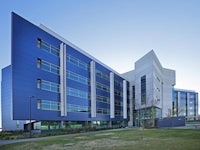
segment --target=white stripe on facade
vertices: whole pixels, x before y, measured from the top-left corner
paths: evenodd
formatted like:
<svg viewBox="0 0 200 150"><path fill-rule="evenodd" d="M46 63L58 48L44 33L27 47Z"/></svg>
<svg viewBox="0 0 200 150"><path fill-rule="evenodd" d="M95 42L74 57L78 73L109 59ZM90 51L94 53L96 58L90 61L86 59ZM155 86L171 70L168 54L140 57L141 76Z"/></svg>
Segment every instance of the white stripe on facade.
<svg viewBox="0 0 200 150"><path fill-rule="evenodd" d="M189 105L190 93L187 93L186 102L186 108L187 106L186 111L186 116L189 117L190 116L189 111L190 113Z"/></svg>
<svg viewBox="0 0 200 150"><path fill-rule="evenodd" d="M179 116L180 111L181 113L180 100L180 92L178 92L178 109L177 116Z"/></svg>
<svg viewBox="0 0 200 150"><path fill-rule="evenodd" d="M123 80L123 119L127 119L127 81L125 80Z"/></svg>
<svg viewBox="0 0 200 150"><path fill-rule="evenodd" d="M92 61L90 63L90 73L91 79L90 83L91 87L91 116L92 118L96 117L96 74L95 67L95 63L96 62Z"/></svg>
<svg viewBox="0 0 200 150"><path fill-rule="evenodd" d="M67 116L67 99L66 94L67 96L66 91L66 57L67 59L66 54L66 45L63 43L61 43L60 46L60 102L61 116Z"/></svg>
<svg viewBox="0 0 200 150"><path fill-rule="evenodd" d="M196 106L195 104L196 109L196 113L195 116L196 114L196 119L198 119L198 108L199 110L198 105L199 107L198 102L198 94L195 94Z"/></svg>
<svg viewBox="0 0 200 150"><path fill-rule="evenodd" d="M110 72L110 118L115 118L115 109L114 104L115 106L114 97L114 73L112 72Z"/></svg>

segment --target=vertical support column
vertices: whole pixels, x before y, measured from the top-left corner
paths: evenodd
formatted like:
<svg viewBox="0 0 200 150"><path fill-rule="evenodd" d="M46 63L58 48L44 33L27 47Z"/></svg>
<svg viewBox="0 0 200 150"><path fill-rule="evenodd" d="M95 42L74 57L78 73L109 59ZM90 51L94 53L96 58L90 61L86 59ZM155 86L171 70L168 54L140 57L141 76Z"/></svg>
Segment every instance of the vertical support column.
<svg viewBox="0 0 200 150"><path fill-rule="evenodd" d="M67 116L67 103L66 88L66 45L63 43L61 43L60 46L60 102L61 116Z"/></svg>
<svg viewBox="0 0 200 150"><path fill-rule="evenodd" d="M127 119L127 81L125 80L123 80L123 119Z"/></svg>
<svg viewBox="0 0 200 150"><path fill-rule="evenodd" d="M189 101L190 97L189 99L190 95L191 94L187 93L186 102L186 117L190 117L190 113L188 112L190 112L189 105Z"/></svg>
<svg viewBox="0 0 200 150"><path fill-rule="evenodd" d="M112 72L110 72L110 118L115 118L115 110L114 103L115 105L114 100L114 73Z"/></svg>
<svg viewBox="0 0 200 150"><path fill-rule="evenodd" d="M131 84L129 87L129 98L130 102L129 100L129 105L130 113L129 111L130 115L130 119L128 124L129 126L133 126L133 89Z"/></svg>
<svg viewBox="0 0 200 150"><path fill-rule="evenodd" d="M96 71L95 67L95 63L96 62L92 61L90 63L90 73L91 81L90 79L91 91L91 116L92 118L96 117L96 73L95 69Z"/></svg>
<svg viewBox="0 0 200 150"><path fill-rule="evenodd" d="M179 114L181 110L180 105L180 92L178 92L178 103L177 108L178 106L177 113L177 117L179 117Z"/></svg>
<svg viewBox="0 0 200 150"><path fill-rule="evenodd" d="M199 93L195 94L195 102L196 100L195 104L196 110L195 108L196 111L194 115L195 115L197 121L198 119L198 108L199 110L198 105L199 107L198 100L198 94Z"/></svg>

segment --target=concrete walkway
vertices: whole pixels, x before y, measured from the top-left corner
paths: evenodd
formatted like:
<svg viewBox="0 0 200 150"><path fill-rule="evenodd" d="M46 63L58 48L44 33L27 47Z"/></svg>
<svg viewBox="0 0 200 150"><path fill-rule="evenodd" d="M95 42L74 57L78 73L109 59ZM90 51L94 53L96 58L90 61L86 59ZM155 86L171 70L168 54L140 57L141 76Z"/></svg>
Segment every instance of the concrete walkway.
<svg viewBox="0 0 200 150"><path fill-rule="evenodd" d="M52 136L43 137L37 138L30 138L24 139L10 140L0 140L0 145L12 144L13 143L27 142L41 140L55 138L63 137L75 135L84 134L82 133L79 133L75 134L68 134L64 135Z"/></svg>

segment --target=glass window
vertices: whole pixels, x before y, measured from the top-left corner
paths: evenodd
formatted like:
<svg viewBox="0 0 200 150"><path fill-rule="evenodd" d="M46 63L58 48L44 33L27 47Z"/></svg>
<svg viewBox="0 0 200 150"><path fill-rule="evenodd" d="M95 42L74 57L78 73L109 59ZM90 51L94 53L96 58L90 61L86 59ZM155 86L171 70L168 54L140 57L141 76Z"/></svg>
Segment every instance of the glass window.
<svg viewBox="0 0 200 150"><path fill-rule="evenodd" d="M45 100L38 99L37 104L38 109L46 110L55 111L60 111L60 103L58 102L53 101Z"/></svg>
<svg viewBox="0 0 200 150"><path fill-rule="evenodd" d="M51 82L39 79L37 79L37 88L41 88L40 89L49 91L59 93L59 84L58 84Z"/></svg>
<svg viewBox="0 0 200 150"><path fill-rule="evenodd" d="M72 104L68 104L68 112L89 112L90 111L88 106L78 105Z"/></svg>
<svg viewBox="0 0 200 150"><path fill-rule="evenodd" d="M97 95L97 101L105 103L109 103L110 101L109 97L101 96L102 95Z"/></svg>
<svg viewBox="0 0 200 150"><path fill-rule="evenodd" d="M37 43L37 47L43 50L56 56L59 56L59 48L57 48L54 46L38 38Z"/></svg>
<svg viewBox="0 0 200 150"><path fill-rule="evenodd" d="M121 116L122 114L123 113L119 110L115 110L115 115L117 116Z"/></svg>
<svg viewBox="0 0 200 150"><path fill-rule="evenodd" d="M89 65L87 63L80 60L79 59L74 57L75 56L67 55L67 61L75 65L80 68L88 71Z"/></svg>
<svg viewBox="0 0 200 150"><path fill-rule="evenodd" d="M41 79L37 79L37 88L39 88L40 90L41 86Z"/></svg>
<svg viewBox="0 0 200 150"><path fill-rule="evenodd" d="M96 76L97 76L103 79L108 80L110 79L108 74L105 73L97 69L96 70Z"/></svg>
<svg viewBox="0 0 200 150"><path fill-rule="evenodd" d="M81 98L86 99L90 98L89 97L89 96L88 92L83 91L76 89L68 87L67 90L67 95Z"/></svg>
<svg viewBox="0 0 200 150"><path fill-rule="evenodd" d="M41 59L38 58L37 61L37 68L41 68Z"/></svg>
<svg viewBox="0 0 200 150"><path fill-rule="evenodd" d="M105 85L98 82L96 84L96 88L97 88L104 91L109 92L109 87Z"/></svg>
<svg viewBox="0 0 200 150"><path fill-rule="evenodd" d="M144 104L146 104L146 75L145 75L141 77L141 102L142 106Z"/></svg>
<svg viewBox="0 0 200 150"><path fill-rule="evenodd" d="M55 74L59 75L59 69L60 71L59 66L57 66L49 62L42 60L38 58L37 63L37 67L41 69Z"/></svg>
<svg viewBox="0 0 200 150"><path fill-rule="evenodd" d="M96 112L99 114L109 115L109 109L101 108L97 108Z"/></svg>
<svg viewBox="0 0 200 150"><path fill-rule="evenodd" d="M42 66L41 67L42 69L50 72L50 68L51 68L49 63L48 63L44 61L42 61Z"/></svg>

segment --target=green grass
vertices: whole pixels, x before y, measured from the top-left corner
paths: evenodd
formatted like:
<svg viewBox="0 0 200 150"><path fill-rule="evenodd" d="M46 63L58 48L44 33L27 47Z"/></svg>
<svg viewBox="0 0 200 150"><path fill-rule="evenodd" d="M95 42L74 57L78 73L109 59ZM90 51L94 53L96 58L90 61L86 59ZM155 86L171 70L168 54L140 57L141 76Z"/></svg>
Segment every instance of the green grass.
<svg viewBox="0 0 200 150"><path fill-rule="evenodd" d="M30 142L19 143L4 145L0 146L0 149L5 150L11 150L9 149L18 150L25 150L27 149L32 150L36 149L47 150L62 150L66 149L81 150L129 150L137 149L148 150L165 150L169 149L178 150L182 149L199 150L200 148L200 130L184 129L144 129L144 137L142 140L142 130L138 129L126 129L124 130L112 131L112 130L100 132L92 133L84 133L86 134L68 136L60 138L55 138L43 140L34 141Z"/></svg>

